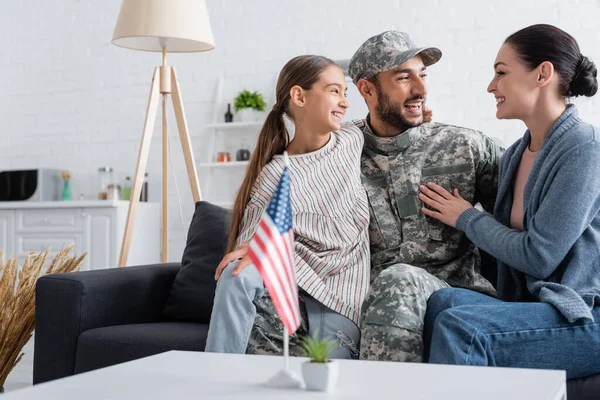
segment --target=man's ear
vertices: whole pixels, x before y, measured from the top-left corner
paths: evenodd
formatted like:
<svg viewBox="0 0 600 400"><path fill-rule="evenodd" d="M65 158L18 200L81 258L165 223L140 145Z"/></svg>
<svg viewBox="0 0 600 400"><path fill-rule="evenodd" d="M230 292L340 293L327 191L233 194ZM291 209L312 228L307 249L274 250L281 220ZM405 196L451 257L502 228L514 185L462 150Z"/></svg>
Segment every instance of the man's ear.
<svg viewBox="0 0 600 400"><path fill-rule="evenodd" d="M300 85L294 85L290 90L290 101L294 104L299 107L303 107L305 103L305 92Z"/></svg>
<svg viewBox="0 0 600 400"><path fill-rule="evenodd" d="M358 90L362 97L366 100L371 97L375 95L375 89L374 84L365 79L360 79L357 83L356 85Z"/></svg>

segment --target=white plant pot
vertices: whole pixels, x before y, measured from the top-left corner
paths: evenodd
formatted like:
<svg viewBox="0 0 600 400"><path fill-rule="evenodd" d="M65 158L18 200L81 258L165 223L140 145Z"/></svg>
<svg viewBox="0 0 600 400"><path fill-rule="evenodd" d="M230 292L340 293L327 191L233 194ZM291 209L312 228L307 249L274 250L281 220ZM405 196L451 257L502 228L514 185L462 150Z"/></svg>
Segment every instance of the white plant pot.
<svg viewBox="0 0 600 400"><path fill-rule="evenodd" d="M245 108L236 112L236 115L239 122L253 122L258 121L260 117L260 113L257 111L253 109L249 108Z"/></svg>
<svg viewBox="0 0 600 400"><path fill-rule="evenodd" d="M339 363L330 360L328 363L316 363L308 361L302 364L302 372L304 381L307 389L317 391L331 392L335 387L339 373Z"/></svg>

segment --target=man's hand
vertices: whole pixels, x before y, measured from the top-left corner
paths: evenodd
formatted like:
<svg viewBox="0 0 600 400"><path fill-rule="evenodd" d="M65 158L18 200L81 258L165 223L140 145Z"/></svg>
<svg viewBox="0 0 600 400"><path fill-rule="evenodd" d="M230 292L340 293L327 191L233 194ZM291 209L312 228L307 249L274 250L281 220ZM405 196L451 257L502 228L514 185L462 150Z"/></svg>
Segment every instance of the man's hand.
<svg viewBox="0 0 600 400"><path fill-rule="evenodd" d="M237 259L241 259L234 270L232 274L234 276L238 275L247 265L251 264L251 261L247 254L249 250L249 242L241 244L235 249L231 252L225 255L223 259L219 264L216 270L215 275L215 280L219 279L223 271L229 263Z"/></svg>
<svg viewBox="0 0 600 400"><path fill-rule="evenodd" d="M431 122L433 118L433 112L431 109L424 105L423 108L423 122Z"/></svg>
<svg viewBox="0 0 600 400"><path fill-rule="evenodd" d="M453 194L450 193L442 187L434 183L428 183L427 187L422 185L420 187L421 193L419 197L423 202L433 208L433 210L422 208L423 213L434 218L439 220L449 226L456 227L456 223L460 215L466 210L473 206L461 197L457 189L454 189Z"/></svg>

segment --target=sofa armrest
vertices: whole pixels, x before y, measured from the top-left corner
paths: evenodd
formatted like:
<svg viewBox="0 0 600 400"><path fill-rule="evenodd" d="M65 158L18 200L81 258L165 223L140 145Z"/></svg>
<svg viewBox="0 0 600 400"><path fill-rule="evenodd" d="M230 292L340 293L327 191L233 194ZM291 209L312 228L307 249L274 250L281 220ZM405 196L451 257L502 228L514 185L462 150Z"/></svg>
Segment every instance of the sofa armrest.
<svg viewBox="0 0 600 400"><path fill-rule="evenodd" d="M33 383L36 384L74 374L76 351L79 335L88 330L105 326L152 322L160 320L163 309L174 279L180 268L180 263L172 263L69 273L44 276L38 280L36 290L36 318Z"/></svg>

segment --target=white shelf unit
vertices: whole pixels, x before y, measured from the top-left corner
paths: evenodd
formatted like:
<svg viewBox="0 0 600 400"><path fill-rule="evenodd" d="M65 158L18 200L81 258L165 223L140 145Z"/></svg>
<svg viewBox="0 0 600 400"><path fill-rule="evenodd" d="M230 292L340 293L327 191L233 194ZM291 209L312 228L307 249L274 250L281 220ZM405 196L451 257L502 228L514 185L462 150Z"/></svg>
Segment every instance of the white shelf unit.
<svg viewBox="0 0 600 400"><path fill-rule="evenodd" d="M231 209L237 192L245 174L249 161L236 161L237 150L244 149L253 151L259 133L264 121L235 121L236 116L234 113L234 122L222 122L227 108L227 103L233 103L233 98L229 100L224 99L224 77L220 76L217 82L214 105L213 121L205 126L206 132L207 154L200 161L197 166L201 170L199 174L205 199L214 204ZM230 155L231 161L225 162L216 162L217 154L226 150Z"/></svg>
<svg viewBox="0 0 600 400"><path fill-rule="evenodd" d="M216 123L209 124L205 127L212 129L225 130L235 130L249 128L255 128L253 127L259 128L263 126L263 121L250 121L246 122L242 122Z"/></svg>
<svg viewBox="0 0 600 400"><path fill-rule="evenodd" d="M232 161L228 162L218 162L202 163L198 164L199 169L200 168L244 168L248 165L248 161Z"/></svg>

